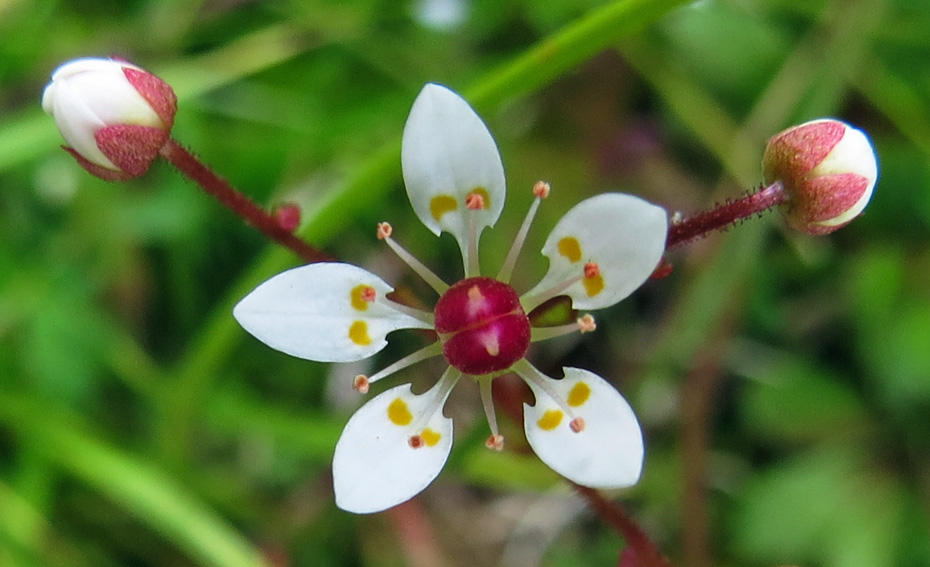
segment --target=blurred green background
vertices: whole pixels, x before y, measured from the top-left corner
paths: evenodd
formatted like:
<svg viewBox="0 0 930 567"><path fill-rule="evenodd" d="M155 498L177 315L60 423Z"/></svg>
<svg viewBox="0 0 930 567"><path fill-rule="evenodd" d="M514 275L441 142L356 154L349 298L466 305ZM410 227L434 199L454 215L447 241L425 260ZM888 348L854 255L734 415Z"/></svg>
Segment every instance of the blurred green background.
<svg viewBox="0 0 930 567"><path fill-rule="evenodd" d="M551 182L554 196L544 204L514 280L518 291L527 290L546 269L536 250L561 214L583 197L609 190L627 191L687 214L745 193L761 182L759 160L766 137L791 124L829 114L867 129L880 155L880 182L865 215L832 236L815 238L790 231L774 213L672 252L673 273L598 316L598 332L553 342L530 352L530 359L552 375L563 365L586 367L608 378L630 399L645 427L647 458L642 483L615 496L677 566L926 567L930 555L930 3L910 0L624 0L452 0L260 1L238 0L0 0L0 566L531 566L615 565L624 542L527 450L518 424L504 423L509 451L495 455L482 448L487 429L473 384L458 387L446 410L456 418L456 446L443 474L411 506L364 518L334 508L329 468L334 442L360 397L348 388L352 375L385 365L420 345L417 334L398 333L372 364L328 366L289 358L253 340L232 321L230 307L255 284L298 261L267 242L161 162L138 181L110 185L83 172L63 150L53 123L39 108L40 93L56 65L75 56L119 54L164 77L181 97L173 135L263 205L290 200L305 208L304 235L344 260L361 264L431 303L435 298L375 238L374 223L390 219L399 241L449 280L459 276L460 264L452 238L434 239L413 216L400 183L399 138L410 105L425 81L441 82L465 94L486 119L500 146L510 189L503 218L482 242L486 272L497 270L539 178ZM387 383L434 381L442 367L425 362Z"/></svg>

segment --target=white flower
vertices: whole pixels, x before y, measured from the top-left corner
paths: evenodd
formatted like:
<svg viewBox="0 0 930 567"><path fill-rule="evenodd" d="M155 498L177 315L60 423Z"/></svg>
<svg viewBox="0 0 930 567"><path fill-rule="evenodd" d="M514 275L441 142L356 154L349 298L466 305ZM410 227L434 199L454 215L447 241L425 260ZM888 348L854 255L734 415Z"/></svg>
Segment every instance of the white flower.
<svg viewBox="0 0 930 567"><path fill-rule="evenodd" d="M271 347L302 358L328 362L360 360L384 348L388 332L407 328L435 329L439 340L369 377L357 376L355 387L365 393L369 384L426 358L443 355L450 365L431 390L415 396L407 383L387 390L363 405L348 422L336 446L333 465L336 504L349 512L368 513L384 510L418 494L437 476L451 451L453 428L441 409L451 389L464 374L477 382L490 427L489 448L502 449L491 393L491 380L510 371L525 379L535 397L535 404L524 408L526 437L536 454L557 472L576 483L595 488L616 488L634 485L640 476L644 450L641 430L629 404L606 380L584 369L564 368L565 377L558 380L543 375L523 357L531 342L571 332L594 330L590 314L564 326L533 328L527 314L548 300L561 295L570 297L575 309L605 308L625 298L649 277L664 253L667 229L667 212L634 196L616 193L602 194L579 203L558 222L541 251L550 259L550 270L538 285L521 296L507 283L540 200L548 194L548 185L539 182L534 189L536 197L500 273L493 278L479 275L477 250L480 232L499 218L505 197L504 172L495 142L483 122L465 101L447 88L429 83L415 100L403 134L402 167L408 195L417 215L434 233L449 232L458 240L464 260L465 278L450 287L391 239L391 226L381 222L377 234L441 295L432 314L398 304L385 297L393 289L374 274L344 263L319 263L291 269L261 284L235 307L234 315L244 328Z"/></svg>
<svg viewBox="0 0 930 567"><path fill-rule="evenodd" d="M143 174L168 137L176 111L176 98L170 87L155 76L132 64L111 59L83 58L65 63L54 71L51 83L46 86L42 98L43 109L54 118L63 137L70 146L69 150L89 172L107 179L123 179Z"/></svg>

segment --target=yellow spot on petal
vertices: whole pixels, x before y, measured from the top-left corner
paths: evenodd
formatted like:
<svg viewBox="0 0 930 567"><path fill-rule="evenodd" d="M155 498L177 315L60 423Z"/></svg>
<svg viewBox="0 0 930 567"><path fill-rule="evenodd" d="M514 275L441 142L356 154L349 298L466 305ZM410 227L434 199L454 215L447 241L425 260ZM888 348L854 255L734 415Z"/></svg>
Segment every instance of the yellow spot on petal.
<svg viewBox="0 0 930 567"><path fill-rule="evenodd" d="M421 436L426 445L430 447L434 446L439 443L441 438L441 434L427 427L421 434Z"/></svg>
<svg viewBox="0 0 930 567"><path fill-rule="evenodd" d="M413 417L405 401L400 398L395 398L387 408L387 412L389 420L396 425L401 426L409 425L412 421Z"/></svg>
<svg viewBox="0 0 930 567"><path fill-rule="evenodd" d="M566 258L573 263L580 261L582 257L582 253L581 246L577 239L573 237L565 237L558 242L557 247L559 254Z"/></svg>
<svg viewBox="0 0 930 567"><path fill-rule="evenodd" d="M364 311L368 309L369 302L365 298L366 296L371 297L372 292L374 292L374 288L364 284L360 284L352 289L350 293L351 303L353 308L359 311Z"/></svg>
<svg viewBox="0 0 930 567"><path fill-rule="evenodd" d="M567 403L574 408L580 406L586 402L590 395L591 391L590 387L584 382L577 382L572 388L568 396Z"/></svg>
<svg viewBox="0 0 930 567"><path fill-rule="evenodd" d="M366 346L371 344L372 340L368 333L367 323L365 321L357 320L352 323L349 329L348 335L351 341L360 346Z"/></svg>
<svg viewBox="0 0 930 567"><path fill-rule="evenodd" d="M483 209L489 209L491 205L491 201L489 193L485 187L476 187L470 192L481 196L483 204Z"/></svg>
<svg viewBox="0 0 930 567"><path fill-rule="evenodd" d="M584 278L582 281L588 297L594 297L600 293L604 288L604 281L602 275L599 274L590 278Z"/></svg>
<svg viewBox="0 0 930 567"><path fill-rule="evenodd" d="M556 428L561 422L563 418L563 412L560 410L547 410L541 418L537 421L537 425L542 429L546 431L550 431Z"/></svg>
<svg viewBox="0 0 930 567"><path fill-rule="evenodd" d="M430 200L430 212L434 219L438 222L446 213L457 210L458 205L454 197L447 195L438 195Z"/></svg>

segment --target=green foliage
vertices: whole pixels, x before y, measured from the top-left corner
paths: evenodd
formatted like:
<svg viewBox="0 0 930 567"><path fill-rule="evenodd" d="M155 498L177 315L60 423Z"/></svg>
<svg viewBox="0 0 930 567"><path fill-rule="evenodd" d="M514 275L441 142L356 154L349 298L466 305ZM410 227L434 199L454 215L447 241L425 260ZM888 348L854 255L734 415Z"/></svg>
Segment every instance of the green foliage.
<svg viewBox="0 0 930 567"><path fill-rule="evenodd" d="M581 365L612 379L629 399L646 427L647 460L642 484L617 496L675 565L913 567L930 564L930 245L930 8L907 0L765 0L471 1L458 25L431 28L418 11L423 1L238 2L0 0L0 473L0 566L496 565L502 556L515 564L612 564L624 542L590 514L526 448L519 423L502 416L508 452L488 453L476 389L459 388L447 411L456 418L456 446L446 470L413 506L372 517L356 517L335 509L328 466L342 425L361 399L343 388L360 369L293 360L252 340L231 318L231 306L256 284L298 260L269 244L162 163L129 184L107 184L88 175L60 150L60 137L37 103L49 73L66 58L117 53L160 75L176 88L181 103L173 135L258 203L298 202L305 213L302 235L342 259L391 273L394 261L374 239L374 222L390 219L402 243L442 275L457 276L449 239L433 239L412 215L400 184L399 138L409 106L424 81L442 82L464 93L485 117L501 148L511 191L503 218L481 243L503 259L538 178L549 180L554 193L541 209L513 282L528 287L545 267L535 253L562 212L588 194L625 190L687 214L757 186L765 138L796 121L832 114L867 129L881 157L879 185L865 215L834 235L816 239L790 232L774 213L669 254L676 270L599 317L599 331L530 354L544 365ZM417 339L400 333L374 366L387 364L416 347ZM428 383L436 369L421 363L406 375ZM396 282L419 293L423 287L411 277Z"/></svg>

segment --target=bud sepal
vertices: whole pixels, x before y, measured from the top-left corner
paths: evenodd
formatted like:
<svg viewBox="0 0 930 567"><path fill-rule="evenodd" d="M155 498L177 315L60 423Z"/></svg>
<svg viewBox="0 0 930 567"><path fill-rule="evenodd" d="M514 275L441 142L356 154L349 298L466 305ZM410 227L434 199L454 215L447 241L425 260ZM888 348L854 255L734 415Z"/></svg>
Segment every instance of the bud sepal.
<svg viewBox="0 0 930 567"><path fill-rule="evenodd" d="M42 103L44 110L53 116L60 131L68 145L64 147L76 158L80 165L94 175L110 181L126 180L144 174L167 142L177 109L177 99L171 87L154 75L128 62L113 59L81 58L61 65L52 75L52 81L43 91Z"/></svg>
<svg viewBox="0 0 930 567"><path fill-rule="evenodd" d="M788 129L771 138L766 145L763 157L763 170L766 184L781 182L787 195L785 214L789 224L794 228L815 235L827 234L845 226L862 212L870 200L877 178L877 160L872 144L863 132L843 122L833 119L818 119Z"/></svg>

